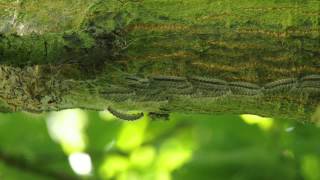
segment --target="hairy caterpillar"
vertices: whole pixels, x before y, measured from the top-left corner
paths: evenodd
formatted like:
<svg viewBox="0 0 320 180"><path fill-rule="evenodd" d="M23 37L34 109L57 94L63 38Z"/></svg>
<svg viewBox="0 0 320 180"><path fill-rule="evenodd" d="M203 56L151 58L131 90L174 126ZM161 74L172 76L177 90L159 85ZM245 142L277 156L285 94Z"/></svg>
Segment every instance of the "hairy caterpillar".
<svg viewBox="0 0 320 180"><path fill-rule="evenodd" d="M261 87L255 84L247 82L243 82L239 81L240 82L231 82L230 81L229 86L233 94L238 95L252 95L250 96L256 95L260 93L261 93Z"/></svg>
<svg viewBox="0 0 320 180"><path fill-rule="evenodd" d="M228 90L226 91L221 91L223 90L219 91L209 90L202 89L198 89L193 95L192 93L192 97L222 97L231 93L232 92Z"/></svg>
<svg viewBox="0 0 320 180"><path fill-rule="evenodd" d="M170 94L163 89L159 88L153 88L151 89L143 90L138 93L140 97L138 97L142 100L140 101L167 101L170 95Z"/></svg>
<svg viewBox="0 0 320 180"><path fill-rule="evenodd" d="M251 83L247 82L243 82L239 81L240 82L231 82L230 81L229 86L234 87L244 88L249 89L257 90L261 88L261 87L256 84Z"/></svg>
<svg viewBox="0 0 320 180"><path fill-rule="evenodd" d="M196 77L190 77L190 80L193 85L197 88L206 90L211 91L209 90L218 91L228 91L229 88L227 82L219 79L210 78Z"/></svg>
<svg viewBox="0 0 320 180"><path fill-rule="evenodd" d="M111 100L117 102L122 102L127 100L133 97L135 98L135 94L136 95L133 91L133 93L123 94L105 94L102 96L109 100Z"/></svg>
<svg viewBox="0 0 320 180"><path fill-rule="evenodd" d="M285 78L287 79L282 79L275 81L265 84L264 88L266 89L270 89L278 87L282 87L283 86L295 84L297 83L297 79L295 78Z"/></svg>
<svg viewBox="0 0 320 180"><path fill-rule="evenodd" d="M185 77L171 76L151 76L150 79L157 81L165 81L180 82L185 82L187 79Z"/></svg>
<svg viewBox="0 0 320 180"><path fill-rule="evenodd" d="M309 75L302 78L301 79L302 83L301 81L300 88L301 88L303 92L313 93L314 92L320 92L320 75L315 75L316 74L312 75Z"/></svg>
<svg viewBox="0 0 320 180"><path fill-rule="evenodd" d="M144 78L142 78L135 76L128 76L124 79L130 80L128 81L140 82L145 83L149 82L149 80Z"/></svg>
<svg viewBox="0 0 320 180"><path fill-rule="evenodd" d="M191 77L189 79L193 82L213 84L226 85L227 83L226 81L218 79L212 78L208 78L196 76Z"/></svg>
<svg viewBox="0 0 320 180"><path fill-rule="evenodd" d="M157 88L165 90L172 88L179 89L184 89L190 86L188 84L187 82L179 82L175 83L171 82L153 82L150 84L150 88L155 89L153 88Z"/></svg>
<svg viewBox="0 0 320 180"><path fill-rule="evenodd" d="M320 93L320 80L319 82L317 81L313 82L315 81L304 81L306 82L302 82L299 88L300 88L301 92L306 93L312 94L315 93Z"/></svg>
<svg viewBox="0 0 320 180"><path fill-rule="evenodd" d="M265 84L264 89L264 90L266 93L284 91L292 90L296 87L298 82L296 78L285 78L287 79L282 79L272 82Z"/></svg>
<svg viewBox="0 0 320 180"><path fill-rule="evenodd" d="M147 79L142 78L134 76L128 76L125 78L128 82L128 85L132 87L141 88L147 88L149 85L149 80Z"/></svg>
<svg viewBox="0 0 320 180"><path fill-rule="evenodd" d="M126 79L130 81L146 82L150 82L149 81L147 78L143 78L136 76L128 76L124 79Z"/></svg>
<svg viewBox="0 0 320 180"><path fill-rule="evenodd" d="M311 93L320 93L320 88L318 87L303 87L302 90L302 92Z"/></svg>
<svg viewBox="0 0 320 180"><path fill-rule="evenodd" d="M175 88L178 89L183 89L189 86L186 78L182 77L170 76L155 76L151 77L151 82L150 86L153 88L160 88L164 90Z"/></svg>
<svg viewBox="0 0 320 180"><path fill-rule="evenodd" d="M111 86L107 87L107 88L100 91L100 94L104 97L117 102L124 101L132 97L135 97L136 92L133 90L131 90L126 88L114 86L110 87Z"/></svg>
<svg viewBox="0 0 320 180"><path fill-rule="evenodd" d="M105 94L122 94L131 93L132 91L130 89L118 86L109 86L105 88L101 90L100 89L100 93Z"/></svg>
<svg viewBox="0 0 320 180"><path fill-rule="evenodd" d="M311 87L316 88L320 88L320 81L304 81L306 82L302 82L300 86L302 88Z"/></svg>
<svg viewBox="0 0 320 180"><path fill-rule="evenodd" d="M194 87L193 89L192 85L188 84L190 85L187 84L186 86L176 88L172 87L174 88L169 88L164 91L168 92L170 94L181 95L185 95L194 93Z"/></svg>
<svg viewBox="0 0 320 180"><path fill-rule="evenodd" d="M302 78L301 77L301 81L320 81L320 75L319 75L313 74L315 75L309 75Z"/></svg>
<svg viewBox="0 0 320 180"><path fill-rule="evenodd" d="M189 80L196 89L195 97L199 96L202 97L216 97L223 96L231 92L227 82L223 80L213 78L209 78L196 76L191 76L193 77L189 77Z"/></svg>
<svg viewBox="0 0 320 180"><path fill-rule="evenodd" d="M134 121L139 119L145 115L141 112L142 113L132 114L128 114L123 112L117 111L117 110L110 107L110 105L107 109L108 111L116 117L123 120L130 121Z"/></svg>

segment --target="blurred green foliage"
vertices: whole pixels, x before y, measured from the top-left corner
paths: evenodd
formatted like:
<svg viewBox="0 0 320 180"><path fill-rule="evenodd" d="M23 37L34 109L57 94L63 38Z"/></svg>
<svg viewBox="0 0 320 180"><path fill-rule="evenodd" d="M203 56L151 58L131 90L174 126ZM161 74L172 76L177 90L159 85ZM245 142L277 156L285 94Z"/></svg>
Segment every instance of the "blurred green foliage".
<svg viewBox="0 0 320 180"><path fill-rule="evenodd" d="M126 122L116 119L107 112L101 112L83 111L77 109L36 115L27 113L0 114L0 179L18 180L23 179L81 179L158 180L229 179L235 180L276 179L295 179L316 180L320 179L319 171L320 167L320 131L316 124L300 124L296 122L259 117L254 115L228 116L219 116L195 114L171 114L170 121L152 121L146 117L134 122Z"/></svg>

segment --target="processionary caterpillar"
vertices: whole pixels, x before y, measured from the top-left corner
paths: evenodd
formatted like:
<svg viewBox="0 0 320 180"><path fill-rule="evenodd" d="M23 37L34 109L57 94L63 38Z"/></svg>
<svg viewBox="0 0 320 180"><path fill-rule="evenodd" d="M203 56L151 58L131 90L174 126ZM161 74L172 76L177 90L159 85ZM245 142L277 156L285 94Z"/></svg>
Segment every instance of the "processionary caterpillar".
<svg viewBox="0 0 320 180"><path fill-rule="evenodd" d="M240 82L230 82L229 85L231 90L233 94L238 95L256 95L260 93L261 93L261 87L255 84L247 82L243 82L239 81Z"/></svg>
<svg viewBox="0 0 320 180"><path fill-rule="evenodd" d="M295 78L285 78L287 79L282 79L272 82L265 84L264 88L267 90L277 90L291 88L297 84L297 79Z"/></svg>
<svg viewBox="0 0 320 180"><path fill-rule="evenodd" d="M116 110L109 106L107 109L108 111L116 117L123 120L130 121L134 121L139 119L145 115L141 112L141 113L134 114L130 114Z"/></svg>

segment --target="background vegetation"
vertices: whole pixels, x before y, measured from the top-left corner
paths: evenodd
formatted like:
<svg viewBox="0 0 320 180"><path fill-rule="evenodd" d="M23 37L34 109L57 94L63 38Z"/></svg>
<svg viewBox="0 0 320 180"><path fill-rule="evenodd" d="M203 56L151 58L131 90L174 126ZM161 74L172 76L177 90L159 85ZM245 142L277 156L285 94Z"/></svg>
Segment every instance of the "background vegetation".
<svg viewBox="0 0 320 180"><path fill-rule="evenodd" d="M25 179L135 179L183 180L188 179L230 179L234 180L277 179L295 179L316 180L320 179L320 146L319 142L320 134L319 127L311 124L300 124L296 122L259 117L254 115L228 116L220 116L189 114L172 114L169 121L150 121L147 117L135 122L126 122L116 119L107 112L93 112L75 109L45 114L32 114L26 113L0 114L0 178L12 180Z"/></svg>

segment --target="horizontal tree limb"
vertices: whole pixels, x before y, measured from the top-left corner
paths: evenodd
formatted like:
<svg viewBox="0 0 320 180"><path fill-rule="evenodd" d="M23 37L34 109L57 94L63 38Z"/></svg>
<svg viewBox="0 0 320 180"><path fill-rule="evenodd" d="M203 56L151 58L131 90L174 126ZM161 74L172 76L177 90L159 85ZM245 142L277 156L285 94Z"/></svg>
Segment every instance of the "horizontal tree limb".
<svg viewBox="0 0 320 180"><path fill-rule="evenodd" d="M320 68L319 1L309 1L302 3L295 1L277 2L253 1L194 2L166 1L160 5L152 1L137 2L133 1L113 3L112 9L110 2L100 1L90 7L76 28L63 32L54 32L48 29L46 33L27 33L22 36L4 32L0 39L1 87L2 111L6 112L17 111L34 111L38 112L71 108L80 108L98 110L104 110L110 107L124 111L133 110L164 113L168 112L227 113L250 113L282 118L301 120L310 120L320 103L319 84Z"/></svg>

